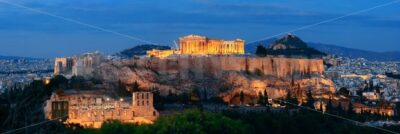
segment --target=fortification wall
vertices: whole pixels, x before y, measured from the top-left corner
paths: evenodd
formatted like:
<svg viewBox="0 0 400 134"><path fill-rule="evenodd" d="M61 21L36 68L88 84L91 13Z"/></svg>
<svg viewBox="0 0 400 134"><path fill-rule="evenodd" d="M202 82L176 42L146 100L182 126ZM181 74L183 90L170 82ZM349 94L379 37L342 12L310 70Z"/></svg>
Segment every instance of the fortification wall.
<svg viewBox="0 0 400 134"><path fill-rule="evenodd" d="M195 76L212 75L217 77L222 75L223 72L230 71L247 72L245 71L254 72L258 72L262 73L266 75L273 76L279 78L285 78L289 76L295 75L310 74L323 74L324 71L323 60L319 59L304 59L288 58L266 57L248 57L226 56L221 56L217 57L175 57L166 59L148 58L131 60L126 63L140 67L145 67L156 71L159 73L164 74L179 73L183 77L188 76L185 74L195 74Z"/></svg>

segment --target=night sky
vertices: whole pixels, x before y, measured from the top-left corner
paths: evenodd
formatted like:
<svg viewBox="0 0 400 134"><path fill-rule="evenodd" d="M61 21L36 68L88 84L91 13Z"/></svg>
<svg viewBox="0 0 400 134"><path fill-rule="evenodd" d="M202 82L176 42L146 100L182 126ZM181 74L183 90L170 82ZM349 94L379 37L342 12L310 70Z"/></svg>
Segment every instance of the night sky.
<svg viewBox="0 0 400 134"><path fill-rule="evenodd" d="M194 33L207 36L211 38L232 39L241 38L249 42L290 30L306 25L337 17L345 14L390 2L395 0L336 0L332 1L322 0L9 0L14 3L48 12L57 15L100 27L163 45L170 45L181 36ZM89 51L99 51L110 54L143 43L135 40L95 29L6 4L0 2L0 55L22 56L48 58L77 54ZM395 4L345 18L337 21L298 31L293 33L306 41L333 44L353 48L377 51L400 51L400 3Z"/></svg>

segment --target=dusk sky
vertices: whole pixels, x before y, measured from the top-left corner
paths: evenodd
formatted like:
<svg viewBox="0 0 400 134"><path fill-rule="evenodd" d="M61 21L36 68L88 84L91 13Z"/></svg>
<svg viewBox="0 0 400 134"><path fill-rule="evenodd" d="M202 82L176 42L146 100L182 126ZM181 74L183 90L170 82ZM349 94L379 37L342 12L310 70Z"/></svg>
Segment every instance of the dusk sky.
<svg viewBox="0 0 400 134"><path fill-rule="evenodd" d="M198 34L207 36L211 38L231 39L240 38L250 42L306 25L341 16L345 14L390 2L395 0L260 0L9 0L15 3L37 9L57 15L132 36L163 45L170 45L181 36L189 34ZM77 54L97 50L109 54L144 43L120 36L31 11L0 2L0 55L50 58ZM400 51L400 3L395 4L341 19L337 21L298 31L293 33L306 41L333 44L353 48L377 51Z"/></svg>

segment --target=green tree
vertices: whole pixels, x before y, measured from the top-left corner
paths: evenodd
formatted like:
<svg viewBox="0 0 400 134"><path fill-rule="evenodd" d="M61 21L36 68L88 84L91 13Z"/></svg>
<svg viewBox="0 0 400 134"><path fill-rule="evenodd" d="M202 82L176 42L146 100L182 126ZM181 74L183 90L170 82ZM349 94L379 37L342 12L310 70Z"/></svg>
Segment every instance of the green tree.
<svg viewBox="0 0 400 134"><path fill-rule="evenodd" d="M269 105L269 99L268 94L266 90L264 90L264 94L265 104Z"/></svg>
<svg viewBox="0 0 400 134"><path fill-rule="evenodd" d="M330 97L327 104L326 108L326 112L331 113L333 112L333 106L332 101L332 97Z"/></svg>
<svg viewBox="0 0 400 134"><path fill-rule="evenodd" d="M231 119L221 114L217 114L198 110L188 110L180 114L175 114L164 117L160 117L156 122L153 127L154 133L182 133L180 134L189 133L205 133L226 134L233 134L252 133L249 125L241 121Z"/></svg>
<svg viewBox="0 0 400 134"><path fill-rule="evenodd" d="M260 44L260 45L257 46L256 51L256 55L260 57L262 57L266 56L267 52L265 47Z"/></svg>
<svg viewBox="0 0 400 134"><path fill-rule="evenodd" d="M354 107L351 101L351 99L348 105L348 107L347 114L352 115L354 115L355 114L354 109Z"/></svg>
<svg viewBox="0 0 400 134"><path fill-rule="evenodd" d="M51 90L60 89L58 88L65 89L66 89L68 85L68 81L70 81L62 75L58 75L54 76L51 80L50 78L50 84L49 82L48 86Z"/></svg>
<svg viewBox="0 0 400 134"><path fill-rule="evenodd" d="M243 91L240 91L240 96L239 94L240 99L240 103L243 104L244 102L244 95Z"/></svg>
<svg viewBox="0 0 400 134"><path fill-rule="evenodd" d="M70 82L71 88L75 89L79 89L78 90L83 88L84 86L85 78L81 76L72 76L70 80Z"/></svg>
<svg viewBox="0 0 400 134"><path fill-rule="evenodd" d="M350 91L345 87L343 87L339 89L338 94L341 95L346 96L344 97L349 97Z"/></svg>
<svg viewBox="0 0 400 134"><path fill-rule="evenodd" d="M194 88L194 90L193 88L189 94L190 98L190 103L193 104L198 104L200 101L201 97L201 93L199 89L198 88Z"/></svg>
<svg viewBox="0 0 400 134"><path fill-rule="evenodd" d="M323 112L323 104L321 100L319 110Z"/></svg>
<svg viewBox="0 0 400 134"><path fill-rule="evenodd" d="M262 93L261 90L258 94L258 104L263 105L267 104L265 102L265 97Z"/></svg>
<svg viewBox="0 0 400 134"><path fill-rule="evenodd" d="M395 112L396 116L400 117L400 102L396 102L395 107Z"/></svg>
<svg viewBox="0 0 400 134"><path fill-rule="evenodd" d="M300 104L299 103L297 98L291 95L290 91L289 90L286 97L287 103L290 103L285 106L288 108L296 108L295 104L296 105Z"/></svg>
<svg viewBox="0 0 400 134"><path fill-rule="evenodd" d="M153 92L154 107L158 110L163 110L164 108L164 104L165 102L162 98L160 94L160 90L158 88L154 87L151 89L152 94Z"/></svg>
<svg viewBox="0 0 400 134"><path fill-rule="evenodd" d="M339 114L343 114L344 112L343 107L341 102L339 102L337 107L336 110Z"/></svg>
<svg viewBox="0 0 400 134"><path fill-rule="evenodd" d="M255 74L258 76L263 76L264 74L265 73L261 70L257 68L257 69L254 70Z"/></svg>
<svg viewBox="0 0 400 134"><path fill-rule="evenodd" d="M99 130L84 130L80 133L87 133L114 134L134 133L143 134L151 133L162 134L193 134L204 134L208 133L223 134L238 134L251 133L252 131L251 127L247 124L239 120L235 120L227 117L221 114L206 112L199 110L195 109L191 109L183 112L160 117L154 124L150 125L139 125L126 123L122 123L119 121L106 121L103 125Z"/></svg>
<svg viewBox="0 0 400 134"><path fill-rule="evenodd" d="M208 99L208 94L206 89L203 89L203 97L204 101L207 101Z"/></svg>
<svg viewBox="0 0 400 134"><path fill-rule="evenodd" d="M138 82L136 81L132 83L131 86L130 92L135 92L140 91L140 86Z"/></svg>
<svg viewBox="0 0 400 134"><path fill-rule="evenodd" d="M314 105L315 101L315 99L313 98L311 90L308 90L307 93L306 98L307 96L306 100L307 102L306 101L305 106L306 106L310 108L315 109Z"/></svg>

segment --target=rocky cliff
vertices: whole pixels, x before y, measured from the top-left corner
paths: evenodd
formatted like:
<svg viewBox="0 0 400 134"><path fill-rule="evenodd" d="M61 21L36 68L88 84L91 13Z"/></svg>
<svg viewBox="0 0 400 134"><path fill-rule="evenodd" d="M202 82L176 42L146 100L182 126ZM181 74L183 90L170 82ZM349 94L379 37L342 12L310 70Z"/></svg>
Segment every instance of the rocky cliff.
<svg viewBox="0 0 400 134"><path fill-rule="evenodd" d="M119 80L127 84L137 82L143 90L154 88L160 89L162 94L167 95L169 92L178 93L189 91L193 89L206 90L209 97L218 96L222 98L227 102L236 103L234 102L241 90L248 96L252 98L256 98L259 92L267 91L270 98L275 98L284 97L288 91L294 94L305 95L305 90L312 90L315 95L322 94L329 92L334 92L333 82L323 77L324 72L323 61L319 59L306 59L284 58L262 57L245 57L223 56L219 57L177 57L166 59L153 59L149 58L139 59L134 59L122 62L110 62L102 64L94 73L94 77L108 81L113 81L115 82Z"/></svg>
<svg viewBox="0 0 400 134"><path fill-rule="evenodd" d="M246 57L224 56L219 57L181 57L165 59L142 59L132 60L124 63L130 65L134 65L138 67L144 67L153 70L155 70L159 73L165 74L174 73L179 73L183 76L188 75L188 73L193 73L199 77L206 75L211 75L215 77L220 78L223 73L228 71L241 72L256 72L261 73L264 75L280 78L286 78L295 76L310 75L322 75L324 72L323 60L319 59L306 59L284 58L260 57Z"/></svg>

